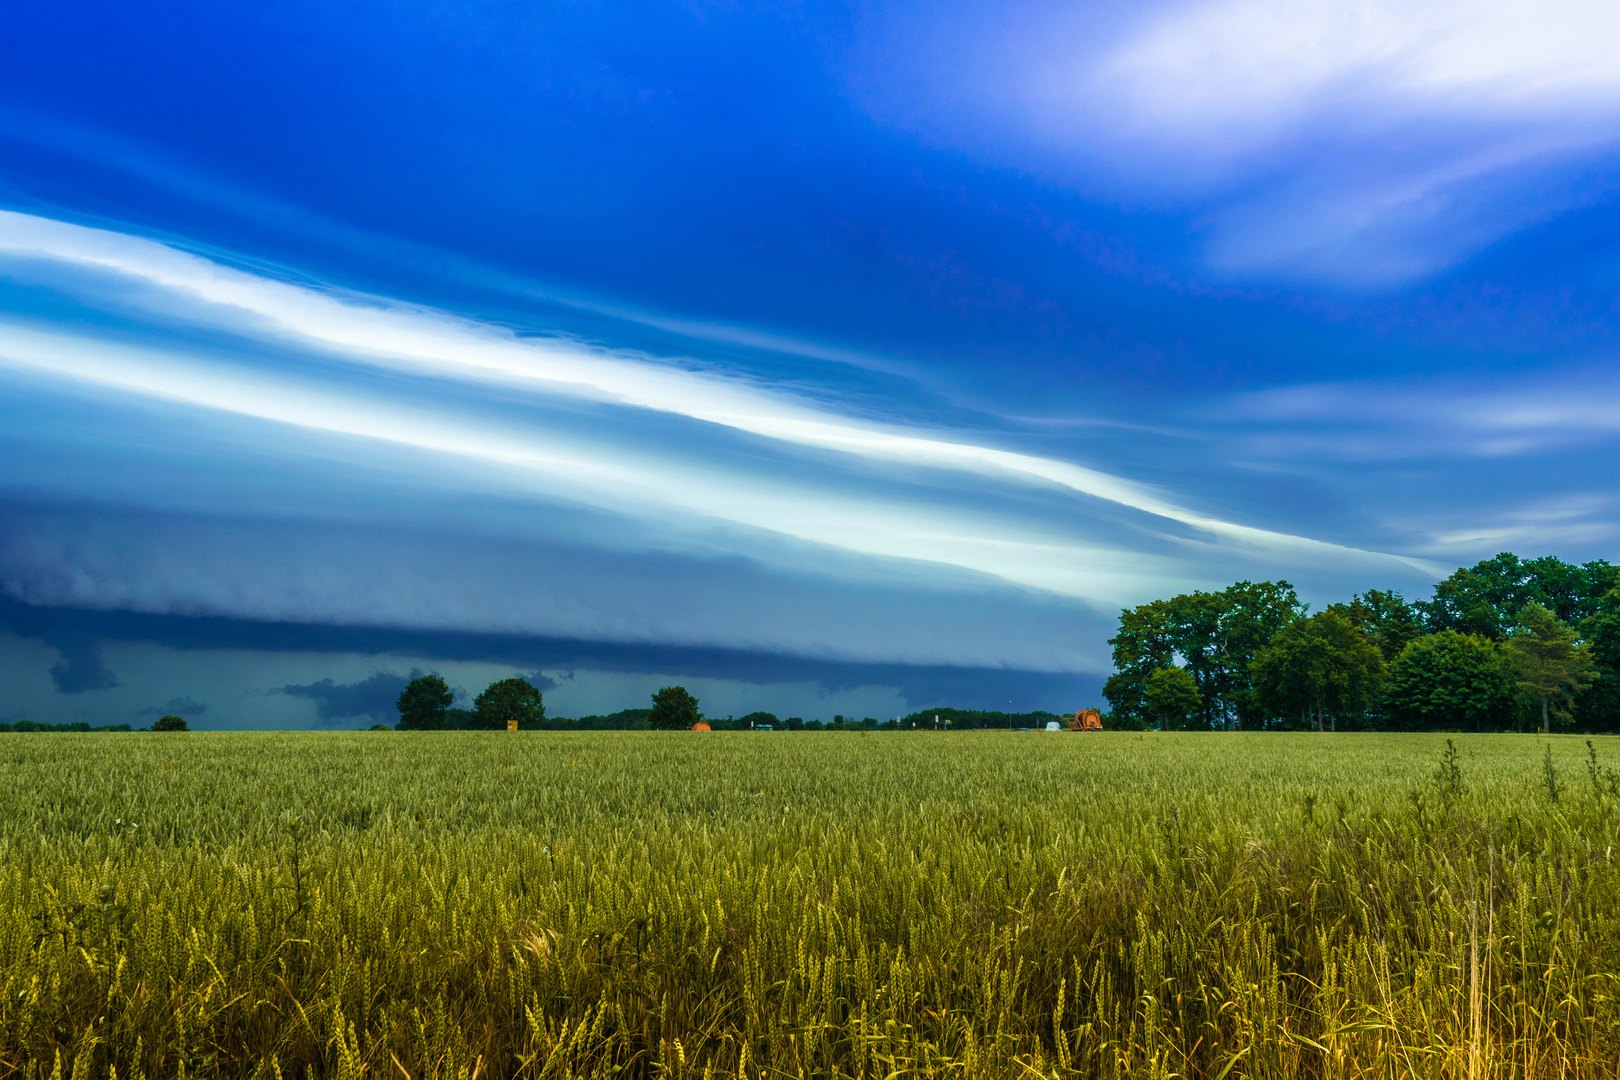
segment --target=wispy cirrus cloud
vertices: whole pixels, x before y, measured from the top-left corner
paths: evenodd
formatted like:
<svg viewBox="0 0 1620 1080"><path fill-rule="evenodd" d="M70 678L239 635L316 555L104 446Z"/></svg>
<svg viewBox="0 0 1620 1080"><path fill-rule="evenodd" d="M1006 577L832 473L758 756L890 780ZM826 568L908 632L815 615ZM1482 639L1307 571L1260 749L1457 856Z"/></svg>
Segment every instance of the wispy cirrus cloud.
<svg viewBox="0 0 1620 1080"><path fill-rule="evenodd" d="M1389 0L1212 0L1149 12L1104 54L1093 75L1099 84L1113 84L1130 111L1118 121L1221 158L1244 157L1312 125L1322 110L1341 109L1359 99L1365 128L1391 124L1424 115L1514 121L1532 118L1584 118L1620 112L1620 63L1613 45L1620 39L1620 11L1581 0L1396 3Z"/></svg>
<svg viewBox="0 0 1620 1080"><path fill-rule="evenodd" d="M886 119L1102 197L1189 214L1207 238L1205 255L1216 269L1245 277L1281 277L1385 288L1407 283L1452 266L1508 234L1613 194L1602 164L1620 145L1620 16L1610 7L1579 0L1397 3L1386 0L1208 0L1192 3L1066 7L1036 2L998 8L993 17L959 10L923 31L903 12L873 22L868 69L858 66L871 109ZM888 75L877 65L895 40L912 33L923 42Z"/></svg>
<svg viewBox="0 0 1620 1080"><path fill-rule="evenodd" d="M1360 519L1401 537L1404 550L1463 562L1507 548L1545 552L1598 549L1620 534L1620 501L1612 495L1620 462L1620 398L1605 367L1586 365L1490 379L1414 379L1310 384L1226 397L1198 408L1198 421L1225 447L1237 467L1311 477L1322 486L1357 492Z"/></svg>
<svg viewBox="0 0 1620 1080"><path fill-rule="evenodd" d="M1265 426L1253 433L1259 439L1316 440L1325 452L1336 446L1348 458L1432 458L1438 456L1495 457L1541 453L1571 447L1590 447L1620 436L1620 393L1605 367L1580 367L1497 380L1380 382L1307 384L1232 396L1206 408L1208 420L1259 421Z"/></svg>

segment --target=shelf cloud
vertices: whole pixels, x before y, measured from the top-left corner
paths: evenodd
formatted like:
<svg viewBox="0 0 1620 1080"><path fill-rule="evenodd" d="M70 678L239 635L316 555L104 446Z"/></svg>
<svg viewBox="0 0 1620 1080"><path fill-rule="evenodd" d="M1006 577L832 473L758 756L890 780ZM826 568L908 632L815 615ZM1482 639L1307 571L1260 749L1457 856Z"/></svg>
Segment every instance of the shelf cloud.
<svg viewBox="0 0 1620 1080"><path fill-rule="evenodd" d="M725 523L863 555L934 563L1106 606L1143 593L1145 581L1227 550L1297 563L1350 560L1429 572L1428 564L1228 521L1180 503L1174 494L1090 468L834 411L809 399L756 381L562 339L522 339L496 326L415 307L277 280L143 239L14 213L0 213L0 252L14 278L44 262L53 274L82 269L73 289L129 320L162 320L229 334L232 344L151 347L106 332L95 336L39 328L17 319L0 321L0 360L15 372L89 392L142 396L193 409L421 452L459 476L457 484L566 500L623 515L674 514L695 527ZM602 410L589 435L551 422L541 413L561 402ZM654 436L603 437L607 426L646 426L638 412L671 418L679 425ZM1039 520L1025 520L995 503L1021 488L1045 503ZM1119 518L1112 536L1075 525L1100 500ZM1133 531L1165 538L1152 556L1123 539ZM693 440L733 449L729 456L690 452ZM269 364L261 356L290 354L309 362Z"/></svg>

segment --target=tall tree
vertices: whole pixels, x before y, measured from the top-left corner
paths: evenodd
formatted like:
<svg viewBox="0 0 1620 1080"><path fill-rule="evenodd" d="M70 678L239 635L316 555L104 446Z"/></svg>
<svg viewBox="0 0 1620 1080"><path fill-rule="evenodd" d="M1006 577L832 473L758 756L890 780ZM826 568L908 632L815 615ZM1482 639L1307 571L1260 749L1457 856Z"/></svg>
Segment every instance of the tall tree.
<svg viewBox="0 0 1620 1080"><path fill-rule="evenodd" d="M405 730L439 730L444 728L446 712L454 697L444 679L435 674L413 678L397 698L396 707L400 715L399 728Z"/></svg>
<svg viewBox="0 0 1620 1080"><path fill-rule="evenodd" d="M1574 694L1590 685L1595 674L1590 646L1578 641L1576 631L1558 620L1552 611L1537 603L1530 603L1522 610L1517 621L1517 632L1507 639L1505 647L1519 678L1519 686L1539 701L1542 733L1550 732L1552 718L1568 719L1567 706L1574 701Z"/></svg>
<svg viewBox="0 0 1620 1080"><path fill-rule="evenodd" d="M1117 634L1110 640L1115 671L1106 682L1102 692L1109 703L1114 717L1136 724L1147 723L1146 680L1155 670L1174 664L1174 648L1171 643L1173 620L1171 601L1159 600L1121 611Z"/></svg>
<svg viewBox="0 0 1620 1080"><path fill-rule="evenodd" d="M702 720L698 700L682 686L663 687L652 696L652 708L649 718L652 728L662 730L688 730Z"/></svg>
<svg viewBox="0 0 1620 1080"><path fill-rule="evenodd" d="M1222 727L1263 727L1266 716L1253 686L1251 667L1253 658L1266 647L1280 629L1298 616L1302 609L1292 586L1285 581L1252 583L1242 580L1223 591L1224 610L1221 617L1218 650L1220 661L1216 686L1220 700L1218 714L1214 717Z"/></svg>
<svg viewBox="0 0 1620 1080"><path fill-rule="evenodd" d="M1255 725L1262 718L1251 685L1250 661L1278 629L1299 612L1299 601L1287 581L1253 583L1242 580L1217 593L1195 592L1122 610L1117 634L1111 640L1115 671L1103 688L1114 716L1126 724L1147 721L1147 680L1159 669L1181 666L1194 681L1200 697L1196 725L1205 729Z"/></svg>
<svg viewBox="0 0 1620 1080"><path fill-rule="evenodd" d="M1573 626L1596 611L1604 594L1620 585L1620 568L1600 559L1576 567L1551 556L1525 560L1511 553L1501 553L1470 568L1460 569L1436 585L1432 599L1418 604L1430 633L1448 629L1502 640L1513 631L1517 616L1527 604L1536 603L1551 610L1557 619Z"/></svg>
<svg viewBox="0 0 1620 1080"><path fill-rule="evenodd" d="M1330 610L1294 620L1279 630L1268 645L1256 654L1251 667L1258 704L1273 716L1306 716L1317 730L1336 729L1338 717L1358 716L1377 699L1387 667L1379 650L1366 633L1337 611Z"/></svg>
<svg viewBox="0 0 1620 1080"><path fill-rule="evenodd" d="M1514 706L1514 684L1500 646L1487 637L1449 630L1412 640L1391 665L1382 704L1386 726L1396 730L1473 729L1499 729L1508 725Z"/></svg>
<svg viewBox="0 0 1620 1080"><path fill-rule="evenodd" d="M492 683L476 698L468 726L475 729L507 730L510 722L516 720L519 730L537 727L545 712L541 692L526 679L514 677Z"/></svg>

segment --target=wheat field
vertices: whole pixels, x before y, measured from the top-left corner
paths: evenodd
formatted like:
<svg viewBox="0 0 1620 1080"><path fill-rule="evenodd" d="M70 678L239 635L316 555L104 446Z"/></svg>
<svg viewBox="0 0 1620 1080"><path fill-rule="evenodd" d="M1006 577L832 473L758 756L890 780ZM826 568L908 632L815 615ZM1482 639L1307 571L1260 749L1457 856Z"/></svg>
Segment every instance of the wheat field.
<svg viewBox="0 0 1620 1080"><path fill-rule="evenodd" d="M6 735L0 744L0 1077L694 1077L1609 1077L1620 1060L1620 880L1617 876L1620 740L1521 736L951 733L381 733Z"/></svg>

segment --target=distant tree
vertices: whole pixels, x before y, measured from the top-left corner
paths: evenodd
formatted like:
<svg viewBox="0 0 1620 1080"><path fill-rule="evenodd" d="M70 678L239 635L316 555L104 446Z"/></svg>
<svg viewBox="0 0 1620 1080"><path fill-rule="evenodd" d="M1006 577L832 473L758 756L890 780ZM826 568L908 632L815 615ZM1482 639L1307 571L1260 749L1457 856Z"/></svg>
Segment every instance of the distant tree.
<svg viewBox="0 0 1620 1080"><path fill-rule="evenodd" d="M643 730L650 729L650 724L646 722L651 713L651 709L628 709L607 715L589 715L581 717L574 725L578 730Z"/></svg>
<svg viewBox="0 0 1620 1080"><path fill-rule="evenodd" d="M652 696L652 708L648 718L653 728L661 730L685 730L691 728L702 719L698 700L682 686L663 687Z"/></svg>
<svg viewBox="0 0 1620 1080"><path fill-rule="evenodd" d="M129 732L133 729L128 723L93 727L84 721L54 724L21 719L13 723L0 723L0 732L9 733L78 732Z"/></svg>
<svg viewBox="0 0 1620 1080"><path fill-rule="evenodd" d="M1397 730L1472 729L1498 729L1508 725L1513 708L1513 682L1500 646L1485 636L1446 630L1411 641L1391 665L1382 704L1386 726Z"/></svg>
<svg viewBox="0 0 1620 1080"><path fill-rule="evenodd" d="M157 732L184 732L188 730L185 720L178 716L168 715L162 717L153 724L152 731Z"/></svg>
<svg viewBox="0 0 1620 1080"><path fill-rule="evenodd" d="M373 731L392 731L393 729L387 725L383 724L377 724L372 726L366 730Z"/></svg>
<svg viewBox="0 0 1620 1080"><path fill-rule="evenodd" d="M542 694L532 683L522 678L508 678L490 684L475 700L469 727L487 730L507 730L510 721L516 720L519 730L536 727L544 715Z"/></svg>
<svg viewBox="0 0 1620 1080"><path fill-rule="evenodd" d="M1182 667L1169 666L1156 669L1145 678L1143 690L1143 719L1165 731L1184 729L1199 713L1202 701L1196 680Z"/></svg>
<svg viewBox="0 0 1620 1080"><path fill-rule="evenodd" d="M1387 667L1380 652L1368 634L1338 611L1328 610L1312 616L1299 618L1281 628L1252 662L1251 671L1259 703L1270 715L1282 717L1302 716L1318 730L1337 729L1337 717L1359 716L1378 698Z"/></svg>
<svg viewBox="0 0 1620 1080"><path fill-rule="evenodd" d="M399 728L403 730L439 730L445 727L445 714L454 696L443 678L435 674L413 678L397 698L396 707L400 715Z"/></svg>
<svg viewBox="0 0 1620 1080"><path fill-rule="evenodd" d="M1540 704L1541 732L1550 733L1552 718L1567 721L1569 717L1567 706L1573 702L1575 694L1592 683L1595 674L1590 645L1577 642L1577 632L1558 620L1552 611L1538 603L1530 603L1522 610L1517 621L1517 630L1504 645L1518 679L1518 685Z"/></svg>
<svg viewBox="0 0 1620 1080"><path fill-rule="evenodd" d="M739 730L748 730L751 726L764 725L777 726L781 723L774 714L764 711L757 711L744 716L733 723Z"/></svg>

